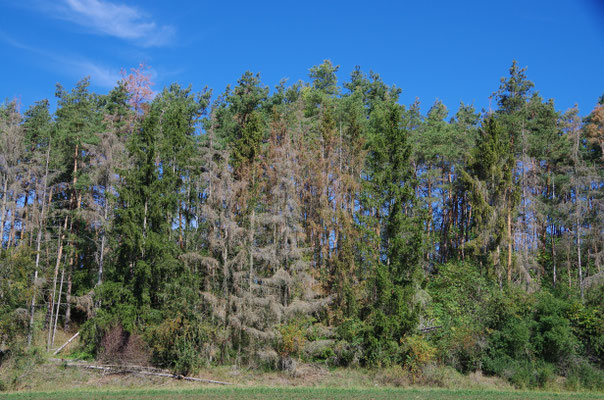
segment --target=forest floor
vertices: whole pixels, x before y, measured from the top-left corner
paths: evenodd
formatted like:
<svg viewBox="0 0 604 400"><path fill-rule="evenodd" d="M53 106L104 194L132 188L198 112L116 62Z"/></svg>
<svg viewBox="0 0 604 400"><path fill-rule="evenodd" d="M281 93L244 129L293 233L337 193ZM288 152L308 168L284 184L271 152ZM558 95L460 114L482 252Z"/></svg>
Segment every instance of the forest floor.
<svg viewBox="0 0 604 400"><path fill-rule="evenodd" d="M275 371L271 372L231 367L212 367L195 375L199 378L231 382L232 386L222 386L197 382L191 382L163 377L108 373L67 366L63 363L46 362L27 369L26 375L20 376L19 383L0 395L0 399L191 399L286 399L290 400L305 399L443 399L604 399L604 393L583 392L579 393L568 392L554 388L552 392L515 390L501 379L483 376L479 374L461 375L443 369L430 372L432 381L424 379L421 385L409 381L408 376L399 369L368 370L364 369L330 369L320 365L299 365L296 374Z"/></svg>

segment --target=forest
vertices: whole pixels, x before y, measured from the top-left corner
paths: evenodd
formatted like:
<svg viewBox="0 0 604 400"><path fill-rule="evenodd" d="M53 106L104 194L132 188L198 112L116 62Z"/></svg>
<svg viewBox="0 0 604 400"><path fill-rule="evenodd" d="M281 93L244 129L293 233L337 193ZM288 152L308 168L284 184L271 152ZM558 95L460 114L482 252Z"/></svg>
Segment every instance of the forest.
<svg viewBox="0 0 604 400"><path fill-rule="evenodd" d="M56 331L80 332L77 358L153 365L187 375L211 366L232 365L292 372L301 363L371 369L397 366L419 379L429 365L447 366L464 374L476 371L503 378L516 387L541 388L562 376L569 388L604 389L604 124L604 95L588 110L557 110L553 99L544 100L515 60L506 76L493 84L490 110L479 110L462 102L454 113L437 100L423 116L419 102L401 105L401 88L386 84L378 74L355 68L346 82L338 82L338 67L328 60L309 69L308 81L267 87L257 73L245 72L237 82L220 93L173 84L155 93L145 65L123 72L123 79L107 94L92 93L87 77L71 88L56 87L56 106L43 99L22 111L18 101L6 100L0 107L0 366L35 351L50 352L57 348Z"/></svg>

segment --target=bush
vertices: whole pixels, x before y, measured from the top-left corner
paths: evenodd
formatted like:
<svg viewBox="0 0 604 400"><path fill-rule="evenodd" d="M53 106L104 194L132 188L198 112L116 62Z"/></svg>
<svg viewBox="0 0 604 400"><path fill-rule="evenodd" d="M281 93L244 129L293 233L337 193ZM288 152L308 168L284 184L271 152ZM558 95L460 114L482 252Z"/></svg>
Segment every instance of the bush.
<svg viewBox="0 0 604 400"><path fill-rule="evenodd" d="M496 330L492 332L488 340L489 344L485 354L485 358L496 359L508 358L512 360L522 360L531 359L533 355L533 349L531 333L534 324L532 320L528 319L522 319L514 318L505 323L500 330Z"/></svg>
<svg viewBox="0 0 604 400"><path fill-rule="evenodd" d="M486 324L488 320L485 311L498 289L482 275L476 266L470 263L458 262L452 262L438 267L438 273L428 285L428 292L432 298L432 302L425 317L431 324L441 327L430 334L430 338L436 347L439 360L463 373L476 370L481 368L481 362L487 342L486 338L487 334Z"/></svg>
<svg viewBox="0 0 604 400"><path fill-rule="evenodd" d="M592 291L602 296L599 300L590 295L585 305L577 301L570 305L567 316L571 322L573 331L582 345L586 356L604 368L604 299L604 285L601 285L602 290Z"/></svg>
<svg viewBox="0 0 604 400"><path fill-rule="evenodd" d="M100 302L102 307L96 310L96 315L84 323L80 328L82 348L81 351L88 354L92 357L96 358L102 349L101 342L109 329L118 325L127 332L134 332L136 329L135 323L137 310L131 292L118 283L114 282L106 282L97 288L94 300Z"/></svg>
<svg viewBox="0 0 604 400"><path fill-rule="evenodd" d="M147 346L139 335L125 331L122 327L120 323L115 323L106 329L100 343L100 350L98 354L98 359L103 362L109 363L126 364L135 364L144 365L148 364L150 358Z"/></svg>
<svg viewBox="0 0 604 400"><path fill-rule="evenodd" d="M36 367L44 363L46 355L45 351L37 347L25 347L24 343L20 341L15 343L10 352L6 357L0 370L0 391L13 390L19 387L22 382L26 382L29 377L36 369Z"/></svg>
<svg viewBox="0 0 604 400"><path fill-rule="evenodd" d="M182 337L177 339L175 346L176 353L173 367L173 371L178 374L187 375L190 373L198 371L204 365L204 360L194 343Z"/></svg>
<svg viewBox="0 0 604 400"><path fill-rule="evenodd" d="M179 315L174 318L165 320L160 324L149 329L145 334L151 350L153 364L173 369L176 373L185 375L196 372L204 365L208 365L214 361L218 352L219 333L216 328L193 317L189 318Z"/></svg>
<svg viewBox="0 0 604 400"><path fill-rule="evenodd" d="M485 370L489 373L491 373L507 380L514 386L519 389L526 388L532 389L537 388L546 388L556 377L554 365L541 361L534 362L528 359L522 360L515 360L507 356L503 356L495 359L490 359L485 362Z"/></svg>
<svg viewBox="0 0 604 400"><path fill-rule="evenodd" d="M390 340L379 339L370 335L366 340L365 344L364 365L371 367L390 367L398 364L402 364L402 356L400 346L396 341Z"/></svg>
<svg viewBox="0 0 604 400"><path fill-rule="evenodd" d="M361 344L353 344L343 340L337 342L334 346L334 355L330 362L334 366L349 366L358 365L363 355L363 349Z"/></svg>
<svg viewBox="0 0 604 400"><path fill-rule="evenodd" d="M580 360L569 368L566 381L566 388L570 390L577 390L581 388L592 390L604 390L604 372L583 360Z"/></svg>
<svg viewBox="0 0 604 400"><path fill-rule="evenodd" d="M536 329L534 341L537 354L546 361L561 365L577 353L578 341L573 333L569 319L565 316L569 308L568 304L562 300L556 298L548 292L543 292L538 295L536 304L534 317L536 322Z"/></svg>
<svg viewBox="0 0 604 400"><path fill-rule="evenodd" d="M404 338L402 341L403 347L405 354L405 368L409 370L414 382L418 377L422 375L425 366L432 362L436 353L436 349L426 341L420 335L412 335Z"/></svg>
<svg viewBox="0 0 604 400"><path fill-rule="evenodd" d="M451 366L457 370L464 373L481 369L483 355L486 345L486 341L484 329L471 321L465 323L461 322L453 326L446 327L440 335L436 342L438 358L444 363Z"/></svg>
<svg viewBox="0 0 604 400"><path fill-rule="evenodd" d="M333 364L341 366L347 366L359 364L363 356L364 350L363 342L366 331L366 326L359 318L350 318L342 321L336 331L337 337L341 339L336 345L334 349L335 357L334 355Z"/></svg>
<svg viewBox="0 0 604 400"><path fill-rule="evenodd" d="M277 345L277 351L282 358L295 357L300 355L306 341L305 331L306 332L305 328L299 321L293 321L278 328L281 335L281 337Z"/></svg>

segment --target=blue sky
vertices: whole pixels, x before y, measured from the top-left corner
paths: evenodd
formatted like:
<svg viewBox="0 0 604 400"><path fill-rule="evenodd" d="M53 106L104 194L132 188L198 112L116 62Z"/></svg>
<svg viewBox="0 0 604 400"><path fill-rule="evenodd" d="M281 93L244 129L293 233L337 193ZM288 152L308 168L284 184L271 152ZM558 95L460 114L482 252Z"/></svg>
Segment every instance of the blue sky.
<svg viewBox="0 0 604 400"><path fill-rule="evenodd" d="M105 94L118 78L120 69L134 67L142 61L151 66L156 91L172 82L192 84L195 91L207 85L217 93L238 79L245 70L260 72L264 83L273 88L284 77L291 83L307 77L309 68L327 58L341 66L339 78L346 81L355 65L379 73L387 84L394 84L403 89L402 103L411 103L417 96L425 113L437 98L455 112L460 102L473 103L479 109L489 107L489 95L498 88L500 78L506 75L513 58L528 69L528 75L544 98L555 98L557 109L564 110L578 104L583 115L589 113L604 90L604 2L597 0L419 1L335 1L230 1L22 0L0 0L0 49L1 99L20 98L24 108L42 98L53 98L57 81L69 88L84 76L90 75L93 90Z"/></svg>

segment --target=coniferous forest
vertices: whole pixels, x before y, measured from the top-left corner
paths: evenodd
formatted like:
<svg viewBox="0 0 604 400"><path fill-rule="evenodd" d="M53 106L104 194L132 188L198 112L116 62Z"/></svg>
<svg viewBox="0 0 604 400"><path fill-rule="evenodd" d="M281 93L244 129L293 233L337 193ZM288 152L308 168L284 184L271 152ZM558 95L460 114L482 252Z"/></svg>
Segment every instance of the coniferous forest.
<svg viewBox="0 0 604 400"><path fill-rule="evenodd" d="M85 78L69 89L57 84L55 101L42 100L22 111L17 101L5 101L0 109L0 364L34 349L51 352L60 346L56 332L81 333L74 354L81 358L152 365L187 375L213 365L232 365L291 371L301 363L320 363L333 367L383 368L397 366L419 378L430 364L503 378L518 387L541 387L562 376L571 388L604 389L604 152L604 96L589 110L557 110L554 101L542 98L524 70L515 61L501 82L493 82L490 110L477 110L471 105L434 103L424 116L418 102L402 106L399 88L357 67L344 83L337 80L338 67L327 61L310 69L308 81L269 87L250 71L221 93L173 84L154 94L145 66L133 69L107 94L92 93Z"/></svg>

